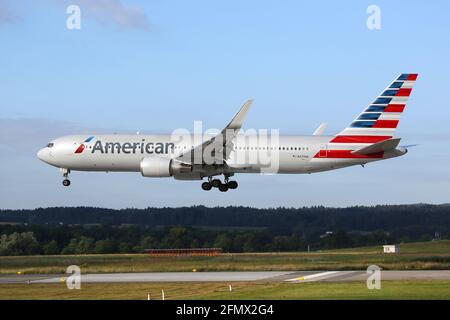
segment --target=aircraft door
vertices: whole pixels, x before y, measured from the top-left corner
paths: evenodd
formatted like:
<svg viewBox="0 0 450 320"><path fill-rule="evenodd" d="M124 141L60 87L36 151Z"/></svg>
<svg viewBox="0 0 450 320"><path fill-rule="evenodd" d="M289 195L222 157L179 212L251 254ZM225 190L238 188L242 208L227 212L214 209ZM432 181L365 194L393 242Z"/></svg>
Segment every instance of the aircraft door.
<svg viewBox="0 0 450 320"><path fill-rule="evenodd" d="M328 145L322 145L320 148L319 153L319 157L322 158L326 158L328 155Z"/></svg>

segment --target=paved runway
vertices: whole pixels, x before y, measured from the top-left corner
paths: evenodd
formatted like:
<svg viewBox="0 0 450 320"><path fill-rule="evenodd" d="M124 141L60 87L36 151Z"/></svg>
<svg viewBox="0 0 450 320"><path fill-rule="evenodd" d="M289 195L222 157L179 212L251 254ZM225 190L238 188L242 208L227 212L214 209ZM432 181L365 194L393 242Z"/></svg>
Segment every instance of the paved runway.
<svg viewBox="0 0 450 320"><path fill-rule="evenodd" d="M361 271L284 271L240 272L167 272L145 273L120 273L98 274L90 274L82 275L82 282L87 283L111 283L142 282L224 282L247 281L283 281L297 283L315 281L329 281L333 282L350 281L365 281L369 275L363 270ZM382 271L381 276L382 280L450 280L450 270L420 270L416 271ZM57 283L65 280L68 275L0 275L0 284L11 283Z"/></svg>
<svg viewBox="0 0 450 320"><path fill-rule="evenodd" d="M285 279L285 281L299 282L318 281L340 282L345 281L365 281L371 275L365 271L329 271L309 273L301 272L296 273L300 276L293 277L289 279ZM450 280L450 270L427 270L405 271L406 270L399 271L388 270L384 271L381 271L381 279L384 280Z"/></svg>
<svg viewBox="0 0 450 320"><path fill-rule="evenodd" d="M259 281L282 276L290 272L161 272L159 273L121 273L99 274L88 274L81 277L82 282L93 283L106 282L110 283L115 282L211 282L234 281ZM58 282L62 280L60 276L59 278L41 279L34 281L40 283Z"/></svg>

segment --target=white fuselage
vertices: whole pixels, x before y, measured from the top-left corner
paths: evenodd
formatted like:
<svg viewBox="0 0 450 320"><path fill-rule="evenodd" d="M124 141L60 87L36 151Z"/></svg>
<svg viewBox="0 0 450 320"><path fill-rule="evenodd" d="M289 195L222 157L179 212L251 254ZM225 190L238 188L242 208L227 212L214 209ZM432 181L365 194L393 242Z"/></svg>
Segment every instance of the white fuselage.
<svg viewBox="0 0 450 320"><path fill-rule="evenodd" d="M369 162L400 156L406 153L406 149L396 149L389 152L368 156L351 155L351 151L361 146L330 143L334 136L278 136L276 140L270 138L264 142L249 135L245 136L240 134L233 140L233 145L229 158L226 162L226 172L231 174L238 173L258 173L262 172L275 173L311 173L336 169L354 165L363 165ZM87 142L89 136L85 135L66 136L53 140L49 145L38 152L39 159L53 166L70 170L87 171L108 171L140 172L143 159L151 157L175 158L202 143L201 137L191 136L178 142L174 141L172 135L132 135L114 134L112 135L95 135ZM200 174L174 174L174 178L187 180L197 179L218 174L211 168L203 170L199 165Z"/></svg>
<svg viewBox="0 0 450 320"><path fill-rule="evenodd" d="M209 179L200 186L206 191L217 188L222 192L239 187L236 181L228 179L236 173L299 174L325 171L387 159L404 155L408 150L403 147L398 147L401 139L394 137L399 121L418 75L413 73L402 73L385 89L343 130L334 136L324 136L324 123L310 136L287 136L277 135L278 131L271 131L271 135L263 134L269 131L264 130L250 134L241 130L247 113L253 103L252 99L247 100L225 128L214 135L190 134L186 132L180 135L176 129L173 134L161 135L78 135L62 137L51 142L37 153L40 160L60 168L64 176L63 185L69 186L68 174L71 170L88 171L110 171L139 172L145 177L171 177L182 180L196 180ZM224 182L212 177L224 175Z"/></svg>

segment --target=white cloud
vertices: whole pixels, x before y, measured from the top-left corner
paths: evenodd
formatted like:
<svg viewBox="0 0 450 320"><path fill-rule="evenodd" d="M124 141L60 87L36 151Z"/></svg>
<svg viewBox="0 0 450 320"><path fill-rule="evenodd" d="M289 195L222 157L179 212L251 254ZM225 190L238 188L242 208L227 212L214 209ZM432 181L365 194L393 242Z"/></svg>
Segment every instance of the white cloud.
<svg viewBox="0 0 450 320"><path fill-rule="evenodd" d="M9 1L5 0L0 0L0 24L13 23L18 19L17 15L11 10L10 6Z"/></svg>

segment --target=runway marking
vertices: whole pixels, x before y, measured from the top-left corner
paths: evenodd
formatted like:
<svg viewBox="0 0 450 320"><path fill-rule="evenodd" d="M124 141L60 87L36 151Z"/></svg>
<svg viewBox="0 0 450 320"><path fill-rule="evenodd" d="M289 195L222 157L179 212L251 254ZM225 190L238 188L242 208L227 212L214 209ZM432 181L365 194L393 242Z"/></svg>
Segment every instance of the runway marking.
<svg viewBox="0 0 450 320"><path fill-rule="evenodd" d="M321 277L326 277L337 273L340 271L328 271L326 272L318 273L301 277L294 278L285 280L286 281L295 282L299 282L306 281L314 279Z"/></svg>

